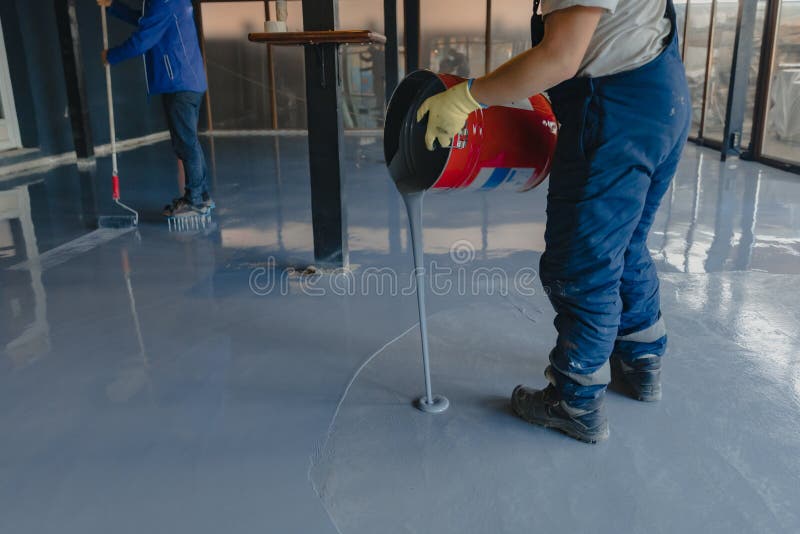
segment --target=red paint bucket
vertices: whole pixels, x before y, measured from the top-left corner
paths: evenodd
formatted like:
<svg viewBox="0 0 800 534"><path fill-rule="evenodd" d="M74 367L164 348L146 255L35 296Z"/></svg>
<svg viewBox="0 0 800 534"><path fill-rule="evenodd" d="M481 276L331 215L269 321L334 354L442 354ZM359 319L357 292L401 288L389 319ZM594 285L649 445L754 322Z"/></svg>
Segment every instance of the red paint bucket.
<svg viewBox="0 0 800 534"><path fill-rule="evenodd" d="M426 99L466 80L453 75L435 73L423 70L411 73L399 85L393 94L388 106L384 134L384 153L392 177L400 191L404 193L431 190L465 189L484 190L501 188L527 191L539 185L549 174L557 139L557 122L549 102L544 95L536 95L519 104L508 106L494 106L471 113L464 129L454 140L451 147L436 147L434 151L428 151L424 142L428 116L420 122L416 121L417 110Z"/></svg>

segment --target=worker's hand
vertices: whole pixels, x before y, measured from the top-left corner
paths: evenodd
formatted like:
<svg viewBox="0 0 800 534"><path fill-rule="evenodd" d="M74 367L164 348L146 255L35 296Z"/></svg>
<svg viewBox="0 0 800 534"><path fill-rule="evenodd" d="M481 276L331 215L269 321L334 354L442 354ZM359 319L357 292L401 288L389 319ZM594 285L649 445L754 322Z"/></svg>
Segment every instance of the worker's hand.
<svg viewBox="0 0 800 534"><path fill-rule="evenodd" d="M102 63L104 66L109 64L107 58L108 49L104 49L101 53L101 57Z"/></svg>
<svg viewBox="0 0 800 534"><path fill-rule="evenodd" d="M110 7L113 1L114 0L97 0L97 2L98 6L103 7Z"/></svg>
<svg viewBox="0 0 800 534"><path fill-rule="evenodd" d="M425 143L429 151L434 150L434 141L438 140L440 147L449 147L455 135L461 131L470 113L482 107L470 93L468 82L463 82L442 93L433 96L424 101L417 112L417 122L419 122L429 113L428 123L425 138Z"/></svg>

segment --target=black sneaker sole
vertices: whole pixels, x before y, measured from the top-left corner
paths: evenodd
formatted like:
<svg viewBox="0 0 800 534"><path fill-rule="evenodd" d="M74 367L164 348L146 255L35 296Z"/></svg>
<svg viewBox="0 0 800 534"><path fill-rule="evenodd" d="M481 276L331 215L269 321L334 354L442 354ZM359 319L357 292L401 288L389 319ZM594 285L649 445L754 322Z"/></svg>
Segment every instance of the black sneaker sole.
<svg viewBox="0 0 800 534"><path fill-rule="evenodd" d="M512 401L512 409L520 418L529 423L558 431L572 438L588 444L595 444L599 442L608 439L610 432L607 422L600 426L594 429L584 430L566 421L550 419L542 419L534 417L529 417L519 411Z"/></svg>

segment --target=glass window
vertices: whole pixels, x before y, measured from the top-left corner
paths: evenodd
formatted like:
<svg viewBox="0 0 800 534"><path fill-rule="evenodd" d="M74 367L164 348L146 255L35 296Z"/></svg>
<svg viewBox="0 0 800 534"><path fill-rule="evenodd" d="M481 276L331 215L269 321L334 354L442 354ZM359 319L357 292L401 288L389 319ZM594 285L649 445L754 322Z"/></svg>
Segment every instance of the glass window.
<svg viewBox="0 0 800 534"><path fill-rule="evenodd" d="M800 164L800 31L800 0L782 0L780 8L772 66L768 100L768 107L762 149L762 155L775 159Z"/></svg>
<svg viewBox="0 0 800 534"><path fill-rule="evenodd" d="M485 2L472 2L466 3L461 0L441 0L437 2L421 2L420 12L421 25L420 66L438 72L449 73L464 77L474 77L484 74L485 66L485 25L486 11Z"/></svg>
<svg viewBox="0 0 800 534"><path fill-rule="evenodd" d="M249 32L262 31L265 18L264 4L260 2L226 2L222 3L202 3L203 32L205 40L206 59L212 115L215 129L267 129L271 123L266 47L252 44L246 39Z"/></svg>
<svg viewBox="0 0 800 534"><path fill-rule="evenodd" d="M718 0L715 15L711 67L708 74L708 87L703 138L721 142L724 131L724 125L736 32L736 26L738 14L738 0ZM759 0L757 7L753 43L753 53L751 58L745 114L741 144L744 149L748 146L751 134L761 41L766 5L766 0Z"/></svg>
<svg viewBox="0 0 800 534"><path fill-rule="evenodd" d="M491 69L495 68L517 55L530 48L531 44L530 33L530 18L532 11L532 0L493 0L491 16Z"/></svg>
<svg viewBox="0 0 800 534"><path fill-rule="evenodd" d="M738 0L718 0L713 23L714 30L712 44L711 62L708 74L708 85L705 114L702 137L709 140L722 141L731 70L732 56L735 39L738 10Z"/></svg>
<svg viewBox="0 0 800 534"><path fill-rule="evenodd" d="M692 129L689 135L698 135L699 131L703 98L706 76L706 65L708 42L710 27L711 0L691 0L688 6L686 25L687 23L684 63L692 101Z"/></svg>
<svg viewBox="0 0 800 534"><path fill-rule="evenodd" d="M305 69L304 51L302 47L292 46L272 46L274 76L275 80L275 93L278 115L277 123L279 129L303 129L307 127L306 114ZM287 31L303 31L303 25L302 6L301 2L288 2ZM269 2L272 21L277 19L275 2ZM252 46L260 47L251 43Z"/></svg>
<svg viewBox="0 0 800 534"><path fill-rule="evenodd" d="M385 54L383 45L375 45L363 46L342 46L341 61L344 111L343 118L346 128L382 128L385 102ZM337 27L341 29L369 29L383 34L383 3L372 0L339 0L338 9L339 23Z"/></svg>
<svg viewBox="0 0 800 534"><path fill-rule="evenodd" d="M751 142L755 102L761 49L763 37L764 22L766 13L766 0L758 0L753 45L753 53L749 71L748 87L746 99L746 109L743 124L741 146L746 149Z"/></svg>
<svg viewBox="0 0 800 534"><path fill-rule="evenodd" d="M272 127L270 80L267 46L249 42L246 35L251 32L263 31L266 17L264 3L259 1L236 2L205 2L201 4L212 115L215 129L267 129ZM273 46L273 64L278 115L277 120L279 128L304 128L306 124L305 86L303 53L301 48ZM302 30L302 13L300 2L289 2L288 26L290 31ZM275 18L273 4L271 18Z"/></svg>
<svg viewBox="0 0 800 534"><path fill-rule="evenodd" d="M263 31L265 18L264 1L202 2L202 10L213 121L215 129L267 129L272 127L272 97L267 46L250 43L247 39L247 32ZM383 46L343 46L341 50L341 72L343 88L343 119L345 128L381 128L383 119L385 54ZM278 129L301 129L306 127L304 48L293 46L272 46L272 56ZM368 29L383 32L383 3L370 0L339 0L339 29ZM301 2L288 2L288 31L302 31L303 25ZM276 20L275 3L270 2L270 19Z"/></svg>

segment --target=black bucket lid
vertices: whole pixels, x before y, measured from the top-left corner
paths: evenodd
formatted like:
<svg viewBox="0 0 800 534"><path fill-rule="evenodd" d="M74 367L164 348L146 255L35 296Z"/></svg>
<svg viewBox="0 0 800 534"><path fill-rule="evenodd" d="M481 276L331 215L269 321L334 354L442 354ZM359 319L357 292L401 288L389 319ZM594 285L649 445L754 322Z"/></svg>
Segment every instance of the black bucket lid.
<svg viewBox="0 0 800 534"><path fill-rule="evenodd" d="M400 193L418 192L430 188L441 175L449 159L450 149L436 146L433 151L427 150L424 140L428 121L427 115L421 122L417 122L416 117L418 109L427 98L444 91L446 87L439 77L431 71L423 70L411 73L400 83L390 99L387 111L384 133L384 154L391 175Z"/></svg>

